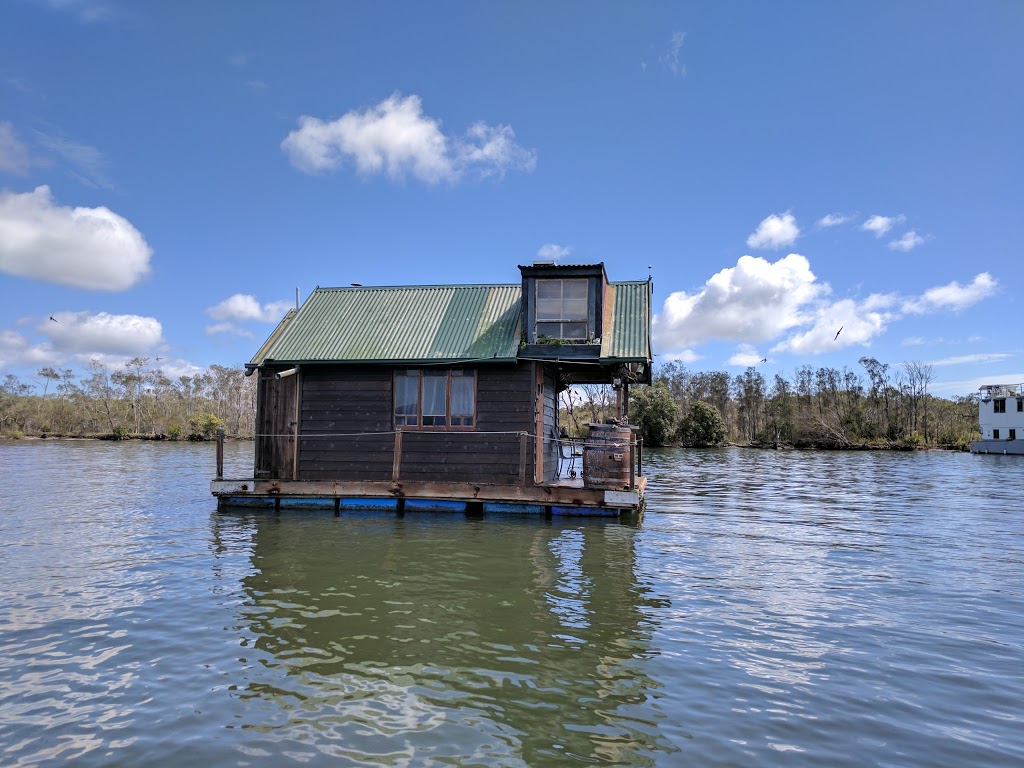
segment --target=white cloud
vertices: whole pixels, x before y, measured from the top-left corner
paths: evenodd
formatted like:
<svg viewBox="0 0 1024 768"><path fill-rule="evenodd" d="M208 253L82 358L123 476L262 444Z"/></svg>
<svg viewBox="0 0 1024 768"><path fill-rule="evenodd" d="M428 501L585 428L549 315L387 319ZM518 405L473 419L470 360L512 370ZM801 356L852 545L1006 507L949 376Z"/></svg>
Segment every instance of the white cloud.
<svg viewBox="0 0 1024 768"><path fill-rule="evenodd" d="M669 295L660 314L654 318L653 328L654 338L659 347L671 351L716 339L754 343L772 340L787 330L807 323L806 306L829 292L828 286L817 281L806 258L799 254L790 254L772 264L760 257L742 256L735 267L724 269L709 279L701 290L695 293L676 292Z"/></svg>
<svg viewBox="0 0 1024 768"><path fill-rule="evenodd" d="M933 361L928 364L935 366L942 366L968 364L976 365L997 362L1010 358L1011 354L1001 353L980 353L974 354L955 356Z"/></svg>
<svg viewBox="0 0 1024 768"><path fill-rule="evenodd" d="M1011 373L1007 374L997 374L960 381L938 381L930 387L930 392L935 395L964 395L976 393L984 385L1002 384L1014 386L1024 382L1024 373Z"/></svg>
<svg viewBox="0 0 1024 768"><path fill-rule="evenodd" d="M680 62L680 53L686 38L685 32L677 31L672 34L669 52L661 58L661 62L674 77L686 76L686 65Z"/></svg>
<svg viewBox="0 0 1024 768"><path fill-rule="evenodd" d="M5 330L0 330L0 369L8 369L20 367L54 365L58 359L50 344L33 344L23 335L15 331Z"/></svg>
<svg viewBox="0 0 1024 768"><path fill-rule="evenodd" d="M424 115L420 98L414 95L403 98L396 94L364 111L352 111L331 122L304 115L298 119L299 127L288 134L280 146L295 167L307 173L335 170L350 160L359 173L366 175L385 173L394 180L402 180L408 173L431 185L444 181L453 182L470 173L481 177L502 176L509 170L533 171L536 163L536 153L515 143L514 131L508 126L490 126L482 122L475 122L463 137L448 137L441 130L439 121Z"/></svg>
<svg viewBox="0 0 1024 768"><path fill-rule="evenodd" d="M928 340L922 337L909 337L904 339L901 343L904 346L923 346L929 343Z"/></svg>
<svg viewBox="0 0 1024 768"><path fill-rule="evenodd" d="M944 309L962 310L994 294L998 286L998 281L986 272L977 274L970 284L962 286L957 281L927 290L921 297L909 300L904 304L903 311L912 314L925 314Z"/></svg>
<svg viewBox="0 0 1024 768"><path fill-rule="evenodd" d="M540 247L537 252L537 258L543 260L552 260L556 261L570 255L572 251L572 247L558 245L553 243L548 243Z"/></svg>
<svg viewBox="0 0 1024 768"><path fill-rule="evenodd" d="M793 244L800 235L800 231L792 214L787 212L781 215L772 214L762 220L756 231L747 238L747 246L754 248L766 248L775 249Z"/></svg>
<svg viewBox="0 0 1024 768"><path fill-rule="evenodd" d="M6 121L0 123L0 172L5 172L21 176L27 173L32 163L27 146L16 137L12 123Z"/></svg>
<svg viewBox="0 0 1024 768"><path fill-rule="evenodd" d="M749 367L758 365L762 360L763 356L752 345L746 344L740 344L734 354L726 361L727 365L734 366Z"/></svg>
<svg viewBox="0 0 1024 768"><path fill-rule="evenodd" d="M106 208L63 207L55 204L47 186L39 186L34 192L21 194L0 192L0 272L83 289L117 291L129 289L148 273L151 249L137 229L125 219Z"/></svg>
<svg viewBox="0 0 1024 768"><path fill-rule="evenodd" d="M274 323L279 322L293 305L287 301L270 302L262 305L253 295L237 293L206 310L207 314L215 320L230 321L254 321L266 323ZM227 329L221 328L212 332L221 332ZM211 332L209 327L206 332Z"/></svg>
<svg viewBox="0 0 1024 768"><path fill-rule="evenodd" d="M904 252L908 252L925 242L925 238L917 234L915 230L910 230L897 240L892 241L887 244L890 249L897 250Z"/></svg>
<svg viewBox="0 0 1024 768"><path fill-rule="evenodd" d="M205 331L206 335L213 336L223 334L228 334L235 335L247 338L254 338L254 334L249 330L230 322L221 322L206 326Z"/></svg>
<svg viewBox="0 0 1024 768"><path fill-rule="evenodd" d="M877 237L882 237L892 229L896 224L904 222L906 217L902 214L892 217L887 217L879 215L872 215L861 225L861 229L871 232Z"/></svg>
<svg viewBox="0 0 1024 768"><path fill-rule="evenodd" d="M49 338L56 351L75 355L84 359L95 356L144 356L150 354L163 340L161 323L155 318L136 315L115 315L104 312L94 314L85 310L84 312L58 312L53 315L54 321L47 319L37 327L38 331Z"/></svg>
<svg viewBox="0 0 1024 768"><path fill-rule="evenodd" d="M829 228L841 225L847 223L853 219L853 215L834 213L830 213L821 218L816 223L817 228Z"/></svg>
<svg viewBox="0 0 1024 768"><path fill-rule="evenodd" d="M49 134L37 130L36 134L39 145L59 156L74 169L72 175L78 180L87 185L95 188L112 189L112 185L105 173L106 158L100 150L92 146L73 141L62 136Z"/></svg>
<svg viewBox="0 0 1024 768"><path fill-rule="evenodd" d="M884 332L890 322L900 316L892 309L898 301L895 296L883 294L873 294L862 301L845 299L819 306L815 311L812 325L809 330L791 336L773 347L772 352L787 351L798 355L817 354L836 350L853 345L867 346L876 337Z"/></svg>
<svg viewBox="0 0 1024 768"><path fill-rule="evenodd" d="M692 350L687 349L676 352L660 355L663 361L677 361L685 364L689 364L701 359L702 357Z"/></svg>

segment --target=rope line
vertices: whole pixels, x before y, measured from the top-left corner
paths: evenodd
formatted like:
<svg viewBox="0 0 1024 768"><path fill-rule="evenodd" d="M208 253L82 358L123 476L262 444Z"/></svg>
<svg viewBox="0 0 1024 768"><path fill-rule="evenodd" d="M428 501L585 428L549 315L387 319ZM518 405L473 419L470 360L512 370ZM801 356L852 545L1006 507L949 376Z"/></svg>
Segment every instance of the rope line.
<svg viewBox="0 0 1024 768"><path fill-rule="evenodd" d="M255 438L292 438L297 437L301 439L325 439L347 437L383 437L400 433L410 435L485 436L516 435L535 439L539 437L546 443L555 443L581 447L618 448L637 445L637 441L595 442L577 438L556 438L523 431L496 431L492 432L470 431L395 430L390 431L304 434L285 433L281 434L265 433L256 433Z"/></svg>

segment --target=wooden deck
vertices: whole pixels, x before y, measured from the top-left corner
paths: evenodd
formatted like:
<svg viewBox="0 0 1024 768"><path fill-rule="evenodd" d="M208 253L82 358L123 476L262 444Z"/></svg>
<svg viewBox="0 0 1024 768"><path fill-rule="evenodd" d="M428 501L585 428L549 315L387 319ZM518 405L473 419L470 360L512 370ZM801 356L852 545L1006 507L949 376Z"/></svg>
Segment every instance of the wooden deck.
<svg viewBox="0 0 1024 768"><path fill-rule="evenodd" d="M249 506L302 507L305 501L309 507L320 508L333 506L336 512L344 505L356 504L360 501L394 500L396 509L402 512L406 501L464 502L466 511L484 511L483 505L519 505L549 512L563 510L584 514L589 510L596 514L616 514L642 510L647 478L639 476L633 489L607 490L584 487L581 479L563 479L538 485L481 484L477 483L424 481L304 481L245 479L211 480L211 491L218 501L218 510Z"/></svg>

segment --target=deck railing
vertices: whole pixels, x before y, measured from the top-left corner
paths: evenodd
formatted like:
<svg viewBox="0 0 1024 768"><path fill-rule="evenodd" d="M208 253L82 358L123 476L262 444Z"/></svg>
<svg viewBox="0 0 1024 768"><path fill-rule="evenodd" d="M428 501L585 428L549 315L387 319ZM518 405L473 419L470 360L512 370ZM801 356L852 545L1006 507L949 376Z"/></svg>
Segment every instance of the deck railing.
<svg viewBox="0 0 1024 768"><path fill-rule="evenodd" d="M531 443L536 447L538 439L547 447L552 443L558 444L560 452L562 444L571 443L577 451L582 464L588 448L605 450L610 449L628 449L629 475L628 489L637 488L637 478L643 476L643 440L636 435L631 439L611 443L607 441L589 442L584 438L568 438L541 436L524 431L506 432L456 431L446 432L397 429L393 431L366 433L296 434L256 434L257 440L264 438L297 439L305 441L321 439L335 440L343 437L393 436L393 448L390 477L394 483L402 479L403 454L409 449L405 436L420 435L443 436L448 440L467 439L476 439L489 436L516 436L518 445L517 477L519 486L527 483ZM216 463L216 479L221 480L224 475L224 432L222 428L217 432ZM297 477L299 451L295 451L296 465L293 469L293 477ZM541 451L546 455L548 451Z"/></svg>

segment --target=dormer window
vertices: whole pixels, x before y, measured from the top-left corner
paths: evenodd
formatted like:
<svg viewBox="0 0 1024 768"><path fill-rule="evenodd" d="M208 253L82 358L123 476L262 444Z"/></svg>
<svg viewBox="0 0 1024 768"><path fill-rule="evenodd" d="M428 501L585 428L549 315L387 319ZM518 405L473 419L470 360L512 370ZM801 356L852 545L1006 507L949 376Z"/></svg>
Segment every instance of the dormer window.
<svg viewBox="0 0 1024 768"><path fill-rule="evenodd" d="M588 278L570 278L560 279L548 278L536 280L536 332L538 337L571 340L585 340L589 339L588 316Z"/></svg>

